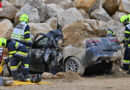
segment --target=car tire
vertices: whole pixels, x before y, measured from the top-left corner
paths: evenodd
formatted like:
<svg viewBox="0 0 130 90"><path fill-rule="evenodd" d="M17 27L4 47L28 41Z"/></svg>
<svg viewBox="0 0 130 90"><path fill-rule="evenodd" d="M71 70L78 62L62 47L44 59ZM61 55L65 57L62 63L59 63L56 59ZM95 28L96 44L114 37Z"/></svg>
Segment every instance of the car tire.
<svg viewBox="0 0 130 90"><path fill-rule="evenodd" d="M65 72L70 71L78 73L79 75L83 75L85 70L85 69L81 63L80 60L75 57L70 57L65 61L64 66L64 68Z"/></svg>

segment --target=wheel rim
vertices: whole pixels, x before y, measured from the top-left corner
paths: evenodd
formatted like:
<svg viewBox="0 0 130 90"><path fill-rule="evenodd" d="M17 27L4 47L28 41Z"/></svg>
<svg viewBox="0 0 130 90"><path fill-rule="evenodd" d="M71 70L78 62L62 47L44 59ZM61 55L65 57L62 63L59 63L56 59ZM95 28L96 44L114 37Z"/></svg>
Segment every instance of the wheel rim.
<svg viewBox="0 0 130 90"><path fill-rule="evenodd" d="M70 59L66 62L66 71L70 71L77 72L79 67L78 65L74 60Z"/></svg>

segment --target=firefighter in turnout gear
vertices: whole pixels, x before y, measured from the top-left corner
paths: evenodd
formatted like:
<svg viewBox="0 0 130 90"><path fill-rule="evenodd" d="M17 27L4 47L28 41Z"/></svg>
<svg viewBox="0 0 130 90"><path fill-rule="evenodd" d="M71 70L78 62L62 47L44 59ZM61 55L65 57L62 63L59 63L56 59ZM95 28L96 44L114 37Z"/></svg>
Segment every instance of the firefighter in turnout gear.
<svg viewBox="0 0 130 90"><path fill-rule="evenodd" d="M29 20L29 16L26 14L22 14L19 19L20 23L21 24L19 24L15 27L11 36L11 40L12 39L16 41L18 41L23 44L28 48L30 48L32 46L32 42L30 32L30 28L28 24Z"/></svg>
<svg viewBox="0 0 130 90"><path fill-rule="evenodd" d="M17 41L12 40L8 40L4 38L0 38L0 47L3 47L8 48L9 53L9 57L7 58L5 62L10 60L11 66L10 64L11 73L12 75L14 80L17 80L26 81L26 78L21 79L23 80L19 79L19 75L23 75L25 78L29 73L29 61L28 54L29 50L22 44ZM21 69L19 70L20 65L23 65L23 69Z"/></svg>
<svg viewBox="0 0 130 90"><path fill-rule="evenodd" d="M124 55L124 60L122 61L123 63L123 68L124 70L128 70L128 74L130 74L130 26L129 19L129 15L124 15L120 18L120 22L122 22L124 24L125 28L124 35L124 39L123 40L125 48Z"/></svg>
<svg viewBox="0 0 130 90"><path fill-rule="evenodd" d="M107 36L110 37L116 37L115 33L110 29L108 27L107 32Z"/></svg>

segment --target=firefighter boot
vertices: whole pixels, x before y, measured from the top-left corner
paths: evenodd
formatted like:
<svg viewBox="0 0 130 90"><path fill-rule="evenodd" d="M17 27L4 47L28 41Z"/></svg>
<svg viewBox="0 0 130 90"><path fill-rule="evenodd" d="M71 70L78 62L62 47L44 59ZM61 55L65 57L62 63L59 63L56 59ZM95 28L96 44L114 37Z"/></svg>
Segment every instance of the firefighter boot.
<svg viewBox="0 0 130 90"><path fill-rule="evenodd" d="M128 74L130 74L130 68L127 73Z"/></svg>
<svg viewBox="0 0 130 90"><path fill-rule="evenodd" d="M29 75L29 69L24 69L22 72L22 73L25 77Z"/></svg>
<svg viewBox="0 0 130 90"><path fill-rule="evenodd" d="M10 72L12 73L13 80L18 80L18 73L19 72L15 71Z"/></svg>
<svg viewBox="0 0 130 90"><path fill-rule="evenodd" d="M25 82L28 80L24 77L24 75L23 74L18 74L18 80Z"/></svg>

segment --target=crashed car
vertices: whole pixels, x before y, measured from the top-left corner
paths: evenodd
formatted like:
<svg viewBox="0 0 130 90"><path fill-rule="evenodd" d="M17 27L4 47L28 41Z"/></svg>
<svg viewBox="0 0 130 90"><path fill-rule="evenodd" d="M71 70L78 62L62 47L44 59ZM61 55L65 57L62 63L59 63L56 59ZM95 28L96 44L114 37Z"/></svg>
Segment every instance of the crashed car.
<svg viewBox="0 0 130 90"><path fill-rule="evenodd" d="M109 71L108 69L107 71L110 73L112 69L112 62L120 62L120 61L122 57L122 49L118 40L116 37L103 37L99 38L90 38L86 39L86 41L84 47L85 48L78 48L78 49L75 47L70 46L65 48L64 51L65 55L64 53L64 60L65 58L64 65L65 71L69 71L69 70L79 73L81 75L83 75L85 71L85 70L94 71L94 70L98 72L102 69L104 72L106 71L105 67L101 67L99 70L99 65L101 66L101 64L106 65L104 66L110 65ZM93 68L90 68L91 67Z"/></svg>
<svg viewBox="0 0 130 90"><path fill-rule="evenodd" d="M88 38L85 43L84 48L78 48L69 46L64 48L65 49L61 49L61 47L59 47L58 42L59 38L63 40L63 36L62 31L55 30L51 32L48 33L50 34L38 34L34 40L32 49L30 53L30 71L36 72L39 73L48 72L52 72L54 75L56 72L63 71L71 71L79 73L81 75L83 75L86 69L97 64L102 63L105 65L109 64L114 61L120 61L122 57L122 49L118 40L116 37L109 37L93 38ZM56 39L57 37L58 39L57 41ZM52 69L54 69L54 73L53 71ZM112 69L108 70L111 71L111 70ZM38 37L41 36L40 38ZM56 42L54 41L56 40ZM55 45L56 44L56 47Z"/></svg>
<svg viewBox="0 0 130 90"><path fill-rule="evenodd" d="M34 40L32 48L30 51L29 55L30 57L30 72L39 73L48 72L52 72L54 74L59 71L62 71L62 67L61 69L62 65L61 62L63 58L62 52L62 48L58 45L59 40L62 40L63 42L63 35L61 30L54 30L52 31L51 31L46 34L41 33L37 34L37 35ZM53 70L54 69L56 70Z"/></svg>

